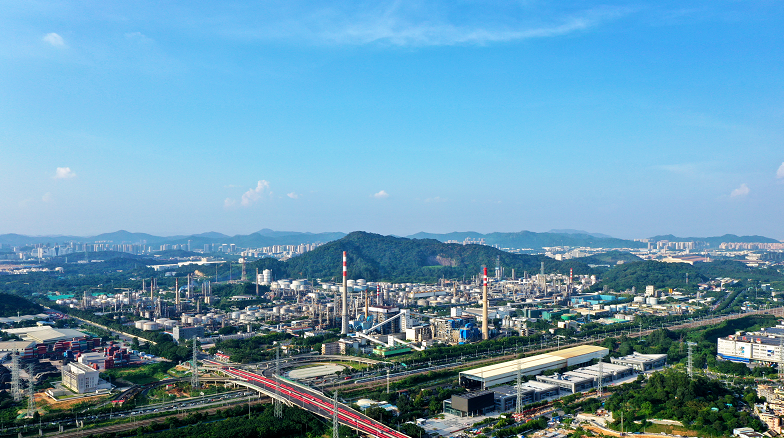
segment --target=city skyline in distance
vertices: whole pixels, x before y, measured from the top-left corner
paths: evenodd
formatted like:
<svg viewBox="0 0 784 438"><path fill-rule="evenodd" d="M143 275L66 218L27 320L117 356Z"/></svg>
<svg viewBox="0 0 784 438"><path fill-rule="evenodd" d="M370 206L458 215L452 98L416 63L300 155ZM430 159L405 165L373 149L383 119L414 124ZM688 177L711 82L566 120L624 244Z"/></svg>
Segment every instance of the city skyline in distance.
<svg viewBox="0 0 784 438"><path fill-rule="evenodd" d="M0 112L0 187L0 233L94 235L124 228L158 235L199 234L209 229L229 235L251 233L263 227L317 232L361 230L403 236L424 232L582 229L627 239L673 234L678 236L759 235L784 239L779 219L784 215L784 139L780 55L784 4L764 2L608 2L597 6L578 2L464 3L442 2L299 2L203 6L187 2L130 5L111 1L98 4L8 4L0 15L0 74L3 78Z"/></svg>

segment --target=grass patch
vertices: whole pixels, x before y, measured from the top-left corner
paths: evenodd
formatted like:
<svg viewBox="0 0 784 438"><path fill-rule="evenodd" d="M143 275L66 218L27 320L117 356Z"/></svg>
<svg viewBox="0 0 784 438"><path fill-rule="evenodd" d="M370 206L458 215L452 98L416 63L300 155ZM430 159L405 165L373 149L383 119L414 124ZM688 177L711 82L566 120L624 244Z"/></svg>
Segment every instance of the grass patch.
<svg viewBox="0 0 784 438"><path fill-rule="evenodd" d="M140 385L166 379L171 377L167 372L174 367L173 363L160 362L162 363L149 364L134 368L118 368L107 370L104 374L110 376L113 380L118 379L134 384Z"/></svg>

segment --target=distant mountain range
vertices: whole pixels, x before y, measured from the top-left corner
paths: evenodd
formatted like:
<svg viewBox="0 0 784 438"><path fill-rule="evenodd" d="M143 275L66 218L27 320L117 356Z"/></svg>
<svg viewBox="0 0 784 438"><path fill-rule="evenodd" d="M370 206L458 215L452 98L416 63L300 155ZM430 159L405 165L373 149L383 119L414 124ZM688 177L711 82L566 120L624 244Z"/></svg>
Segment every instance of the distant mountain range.
<svg viewBox="0 0 784 438"><path fill-rule="evenodd" d="M420 239L425 238L438 240L442 242L452 241L463 242L466 238L475 239L484 239L487 245L497 245L503 248L511 248L520 249L524 248L539 249L545 247L565 246L578 247L607 248L645 248L647 244L630 240L616 238L604 235L591 234L576 230L554 230L550 232L540 233L528 231L505 233L498 232L485 234L474 232L455 232L444 234L425 233L421 232L407 237Z"/></svg>
<svg viewBox="0 0 784 438"><path fill-rule="evenodd" d="M206 244L234 244L240 247L261 247L277 245L298 245L304 243L329 242L343 238L347 234L340 232L315 233L288 231L277 231L265 228L251 234L231 236L214 231L191 235L157 236L145 233L136 233L123 230L86 237L82 236L55 235L47 236L29 236L17 234L0 234L0 244L12 246L63 243L72 241L82 243L109 242L116 244L132 244L144 241L147 245L156 246L164 244L186 244L190 240L192 249L200 249ZM497 245L502 248L524 249L523 248L537 249L560 246L602 248L612 249L625 248L644 248L648 244L632 240L616 238L605 234L569 229L556 229L541 233L528 231L512 232L497 232L485 234L470 231L445 233L444 234L420 232L406 237L410 239L433 239L442 242L453 241L462 242L467 238L472 240L483 239L487 245ZM741 236L727 234L722 236L710 237L679 237L671 235L661 235L648 239L654 242L663 240L704 242L710 247L716 247L723 242L750 243L778 243L778 240L762 236Z"/></svg>
<svg viewBox="0 0 784 438"><path fill-rule="evenodd" d="M757 235L749 236L739 236L732 234L726 234L722 236L708 237L679 237L669 234L671 235L659 235L648 239L654 242L661 241L684 242L692 241L697 242L702 242L707 244L711 247L718 247L722 242L741 243L779 243L779 241L775 239Z"/></svg>

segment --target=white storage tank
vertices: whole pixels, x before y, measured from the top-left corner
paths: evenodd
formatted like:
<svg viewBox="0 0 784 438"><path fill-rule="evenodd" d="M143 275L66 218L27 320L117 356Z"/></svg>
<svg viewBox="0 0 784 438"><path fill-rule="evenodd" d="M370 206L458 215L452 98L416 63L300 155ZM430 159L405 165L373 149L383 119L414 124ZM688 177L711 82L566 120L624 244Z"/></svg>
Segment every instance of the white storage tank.
<svg viewBox="0 0 784 438"><path fill-rule="evenodd" d="M648 297L647 300L647 304L650 305L658 305L658 298L654 297Z"/></svg>
<svg viewBox="0 0 784 438"><path fill-rule="evenodd" d="M165 329L170 330L168 329L173 329L173 327L177 325L177 322L173 320L169 320L165 322L164 321L163 325Z"/></svg>
<svg viewBox="0 0 784 438"><path fill-rule="evenodd" d="M150 322L151 321L145 320L137 320L139 321L135 321L134 326L138 329L143 329L145 323Z"/></svg>
<svg viewBox="0 0 784 438"><path fill-rule="evenodd" d="M231 316L231 319L238 320L240 317L241 313L237 311L233 312L232 312L230 316Z"/></svg>
<svg viewBox="0 0 784 438"><path fill-rule="evenodd" d="M143 324L143 330L148 331L152 331L161 329L160 324L159 324L153 321L148 321Z"/></svg>
<svg viewBox="0 0 784 438"><path fill-rule="evenodd" d="M644 303L645 301L645 297L641 296L636 296L633 298L633 302L638 303Z"/></svg>

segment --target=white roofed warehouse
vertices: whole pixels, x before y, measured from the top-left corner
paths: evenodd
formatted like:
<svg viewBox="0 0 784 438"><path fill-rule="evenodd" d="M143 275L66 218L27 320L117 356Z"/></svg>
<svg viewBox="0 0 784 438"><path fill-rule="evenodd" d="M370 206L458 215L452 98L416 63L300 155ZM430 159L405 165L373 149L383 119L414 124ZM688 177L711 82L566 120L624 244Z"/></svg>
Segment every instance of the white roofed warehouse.
<svg viewBox="0 0 784 438"><path fill-rule="evenodd" d="M460 385L470 389L479 388L487 388L516 381L519 362L522 375L530 376L537 375L547 370L556 370L586 363L607 356L609 352L608 348L586 345L556 351L478 368L460 373Z"/></svg>

